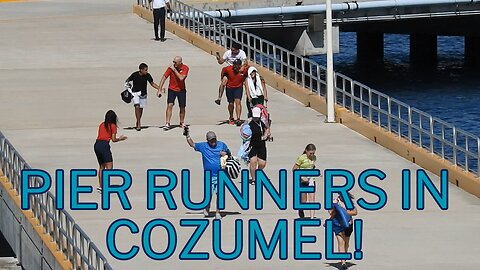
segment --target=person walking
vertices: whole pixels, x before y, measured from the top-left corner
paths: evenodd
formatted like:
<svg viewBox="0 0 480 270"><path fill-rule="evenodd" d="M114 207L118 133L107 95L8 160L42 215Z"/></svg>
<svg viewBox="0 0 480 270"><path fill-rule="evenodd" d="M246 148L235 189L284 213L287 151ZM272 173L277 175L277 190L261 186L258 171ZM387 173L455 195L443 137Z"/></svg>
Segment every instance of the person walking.
<svg viewBox="0 0 480 270"><path fill-rule="evenodd" d="M178 99L179 106L180 110L179 115L180 121L180 125L182 128L185 126L186 102L186 86L185 81L188 75L189 67L183 63L182 57L176 56L173 60L173 64L166 70L160 82L160 86L156 94L160 97L161 96L160 89L164 93L167 91L163 87L165 82L167 78L169 79L168 94L167 100L166 117L166 122L163 130L169 130L171 127L170 122L172 114L173 107L176 99Z"/></svg>
<svg viewBox="0 0 480 270"><path fill-rule="evenodd" d="M214 102L219 105L220 105L221 100L223 93L226 87L226 94L228 103L229 120L229 124L235 124L238 126L242 125L241 118L241 111L242 113L241 101L243 94L243 83L245 79L245 74L241 72L242 63L240 59L236 59L232 66L228 66L223 69L222 75L222 79L221 83L219 87L219 94L218 99ZM234 119L233 114L234 108L236 113L236 120Z"/></svg>
<svg viewBox="0 0 480 270"><path fill-rule="evenodd" d="M260 120L261 114L261 109L257 107L252 109L252 119L249 124L252 133L249 147L250 147L248 156L250 160L249 168L250 170L250 178L249 180L250 184L254 184L255 180L255 171L258 169L263 170L266 165L267 156L266 141L270 135L270 129Z"/></svg>
<svg viewBox="0 0 480 270"><path fill-rule="evenodd" d="M122 141L127 139L127 137L123 135L117 136L117 130L118 118L116 114L113 110L109 110L106 114L103 122L99 125L97 138L94 144L94 150L97 160L99 164L98 177L99 181L99 185L97 189L100 193L102 190L102 171L105 169L113 169L113 157L110 148L109 141L116 142Z"/></svg>
<svg viewBox="0 0 480 270"><path fill-rule="evenodd" d="M169 1L170 0L149 0L152 4L154 23L154 28L155 40L163 42L166 41L165 36L165 28L166 8L171 11L171 7ZM158 28L160 24L160 37L158 33Z"/></svg>
<svg viewBox="0 0 480 270"><path fill-rule="evenodd" d="M315 164L316 158L315 154L316 148L314 144L308 144L305 148L303 154L298 157L293 167L293 170L304 169L315 169ZM315 193L301 193L301 203L310 202L315 202ZM301 177L301 186L316 186L314 177ZM298 210L298 214L300 218L305 218L304 210ZM310 219L316 218L314 210L310 210Z"/></svg>
<svg viewBox="0 0 480 270"><path fill-rule="evenodd" d="M346 209L345 202L344 198L339 194L336 199L334 199L333 203L338 205L338 208L334 208L330 211L329 209L330 217L333 221L333 231L334 231L338 246L338 251L342 253L348 252L349 246L350 237L353 232L353 219L350 217L356 216L358 213L356 207L354 203L354 208L350 210ZM341 270L346 270L348 267L345 260L341 260ZM345 218L349 219L348 226L341 225L344 223L341 219ZM348 195L353 202L354 197L349 191Z"/></svg>
<svg viewBox="0 0 480 270"><path fill-rule="evenodd" d="M133 97L132 99L134 104L136 121L135 129L140 132L141 128L141 118L143 114L143 110L146 106L147 100L147 82L149 82L151 86L157 89L160 87L153 81L153 77L148 73L148 65L142 62L139 66L139 70L132 73L126 80L126 82L133 82L132 93Z"/></svg>
<svg viewBox="0 0 480 270"><path fill-rule="evenodd" d="M221 163L220 158L226 155L230 155L230 151L225 143L221 141L217 141L217 135L212 131L208 131L206 134L206 142L195 143L190 136L188 127L184 127L184 135L186 138L188 144L196 151L202 153L202 158L204 171L211 171L211 180L212 196L217 194L218 190L218 173L221 168ZM217 219L222 219L217 204L216 207L215 218ZM204 216L207 217L209 216L209 212L210 206L204 210Z"/></svg>
<svg viewBox="0 0 480 270"><path fill-rule="evenodd" d="M267 93L267 88L264 80L259 74L255 67L249 67L246 78L244 82L247 97L246 102L248 113L248 117L252 117L252 109L255 105L259 104L263 105L267 107L268 100Z"/></svg>

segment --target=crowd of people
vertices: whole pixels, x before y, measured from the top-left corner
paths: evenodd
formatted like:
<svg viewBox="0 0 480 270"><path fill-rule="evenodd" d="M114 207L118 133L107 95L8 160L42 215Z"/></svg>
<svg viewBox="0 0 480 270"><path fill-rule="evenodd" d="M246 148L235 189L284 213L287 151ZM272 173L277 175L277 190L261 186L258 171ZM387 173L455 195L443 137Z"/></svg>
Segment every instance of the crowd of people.
<svg viewBox="0 0 480 270"><path fill-rule="evenodd" d="M264 80L255 67L249 66L246 55L239 44L233 43L230 49L225 52L222 57L218 52L216 56L218 64L228 64L221 69L220 83L218 91L218 97L213 101L220 106L223 94L226 93L228 117L228 123L240 127L243 143L238 156L248 163L249 175L249 184L255 184L255 170L263 170L267 164L267 152L266 143L271 137L271 122L267 109L268 103L267 88ZM185 84L189 71L189 67L183 63L181 56L175 56L171 64L165 71L159 83L155 83L153 78L148 72L148 65L144 63L139 64L139 70L134 72L125 80L130 87L136 120L135 129L141 131L141 120L144 109L147 103L147 82L155 89L158 97L166 94L167 105L166 109L164 130L171 129L172 112L176 99L179 105L179 124L183 129L187 144L202 155L203 169L211 172L211 179L212 195L217 194L218 173L222 168L221 158L226 156L233 157L232 153L225 143L217 139L217 135L212 131L206 132L206 142L194 142L190 135L188 127L185 123L187 93ZM105 120L99 125L97 139L94 145L94 149L99 165L99 184L98 191L102 192L102 183L101 174L102 170L113 168L113 158L110 148L109 141L118 142L128 139L123 135L117 136L117 126L118 118L114 111L110 110L105 114ZM339 251L347 251L349 239L352 232L353 219L349 220L347 225L341 223L339 218L347 216L356 216L356 209L346 210L343 200L339 195L334 202L347 212L344 216L338 207L329 212L331 219L339 221L334 223L334 230L338 243ZM316 145L308 144L301 155L295 161L292 170L316 169ZM248 115L246 120L241 119L242 107L241 100L245 91ZM315 178L302 177L300 185L305 186L316 186ZM315 202L315 193L304 193L301 197L301 202ZM306 216L303 210L298 210L298 217L316 219L315 211L311 211ZM217 207L215 213L215 218L222 219L222 217ZM210 216L210 206L204 210L205 217ZM342 268L346 268L345 261L342 261ZM168 88L163 87L168 79Z"/></svg>

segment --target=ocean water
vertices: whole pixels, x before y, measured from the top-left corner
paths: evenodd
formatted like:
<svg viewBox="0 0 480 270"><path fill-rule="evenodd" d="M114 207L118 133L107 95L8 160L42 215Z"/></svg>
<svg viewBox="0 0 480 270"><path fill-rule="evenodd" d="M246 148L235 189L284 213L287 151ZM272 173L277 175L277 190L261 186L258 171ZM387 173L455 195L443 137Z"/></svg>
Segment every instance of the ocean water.
<svg viewBox="0 0 480 270"><path fill-rule="evenodd" d="M376 90L384 93L456 126L475 135L480 137L480 68L476 70L464 66L464 46L463 37L438 37L438 63L436 68L424 69L413 69L409 63L409 36L403 35L387 34L384 39L384 64L360 66L356 61L356 33L340 33L340 53L334 55L335 70L348 76ZM326 56L313 56L314 60L324 65L326 61Z"/></svg>

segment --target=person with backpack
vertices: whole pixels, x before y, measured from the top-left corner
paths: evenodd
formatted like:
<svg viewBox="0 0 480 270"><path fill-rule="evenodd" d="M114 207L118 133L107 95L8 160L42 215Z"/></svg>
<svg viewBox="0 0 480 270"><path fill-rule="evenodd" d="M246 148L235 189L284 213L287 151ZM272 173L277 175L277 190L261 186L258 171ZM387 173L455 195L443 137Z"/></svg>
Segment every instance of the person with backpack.
<svg viewBox="0 0 480 270"><path fill-rule="evenodd" d="M113 110L108 110L105 116L105 120L99 125L97 138L94 147L94 151L96 155L99 164L98 177L99 181L99 185L97 189L100 193L102 190L102 171L105 169L113 169L113 157L110 148L109 141L116 142L126 140L128 136L121 135L117 138L117 132L118 118L116 114Z"/></svg>
<svg viewBox="0 0 480 270"><path fill-rule="evenodd" d="M298 157L293 167L293 170L304 169L315 169L315 164L316 158L315 154L316 148L314 144L308 144L305 148L303 154ZM301 193L301 203L310 202L315 202L315 193ZM301 181L301 186L316 186L314 177L303 177L299 180ZM300 218L305 218L304 210L298 210L298 214ZM310 217L311 219L315 218L315 210L310 210Z"/></svg>
<svg viewBox="0 0 480 270"><path fill-rule="evenodd" d="M263 170L266 165L267 155L266 142L270 135L270 130L261 120L261 109L257 107L252 109L252 119L249 123L250 129L252 134L250 140L248 156L250 160L250 166L249 164L250 174L250 178L249 180L250 184L254 184L255 180L255 171L258 169Z"/></svg>
<svg viewBox="0 0 480 270"><path fill-rule="evenodd" d="M335 234L338 246L338 252L348 252L350 237L353 231L353 221L352 217L358 214L357 210L354 203L354 208L350 210L346 209L345 200L340 193L333 201L334 208L329 210L330 218L333 222L333 230ZM341 260L341 270L346 270L348 267L345 260ZM353 202L354 197L349 191L348 195Z"/></svg>
<svg viewBox="0 0 480 270"><path fill-rule="evenodd" d="M259 74L255 67L249 67L248 69L247 76L244 83L244 87L246 91L247 99L246 103L248 112L248 117L252 117L252 109L255 105L259 104L263 105L267 107L268 100L267 93L267 88L264 80Z"/></svg>

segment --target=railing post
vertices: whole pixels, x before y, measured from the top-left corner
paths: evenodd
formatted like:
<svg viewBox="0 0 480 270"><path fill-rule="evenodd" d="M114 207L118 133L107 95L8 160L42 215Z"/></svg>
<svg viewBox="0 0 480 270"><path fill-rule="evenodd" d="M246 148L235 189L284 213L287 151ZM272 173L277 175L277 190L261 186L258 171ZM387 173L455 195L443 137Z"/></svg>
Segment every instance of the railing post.
<svg viewBox="0 0 480 270"><path fill-rule="evenodd" d="M432 116L431 115L429 119L430 123L430 148L432 155L434 152L434 125Z"/></svg>
<svg viewBox="0 0 480 270"><path fill-rule="evenodd" d="M456 139L457 135L456 128L454 127L452 128L453 134L453 157L454 165L457 166L457 137Z"/></svg>
<svg viewBox="0 0 480 270"><path fill-rule="evenodd" d="M412 140L412 124L413 126L412 119L412 111L410 106L408 106L408 123L409 121L408 130L408 138L410 143L414 142Z"/></svg>
<svg viewBox="0 0 480 270"><path fill-rule="evenodd" d="M388 126L388 131L390 132L392 131L391 118L391 100L389 96L387 99L387 106L388 114L387 118ZM400 122L398 124L400 127ZM381 104L379 101L379 105ZM400 135L400 132L399 133Z"/></svg>

